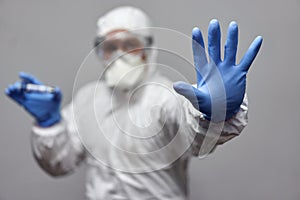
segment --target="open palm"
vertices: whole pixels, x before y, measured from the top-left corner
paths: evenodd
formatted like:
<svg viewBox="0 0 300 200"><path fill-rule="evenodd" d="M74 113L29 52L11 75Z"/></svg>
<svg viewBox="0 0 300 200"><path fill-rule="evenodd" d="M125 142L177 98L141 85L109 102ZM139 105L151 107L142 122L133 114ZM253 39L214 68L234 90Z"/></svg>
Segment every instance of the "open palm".
<svg viewBox="0 0 300 200"><path fill-rule="evenodd" d="M206 56L204 43L201 31L197 28L194 28L192 33L193 41L192 45L193 49L194 63L197 76L197 87L193 87L192 85L182 82L174 83L174 89L180 94L186 97L192 103L194 107L201 111L206 119L216 122L224 121L229 119L238 112L241 104L242 104L246 88L246 76L249 69L259 50L262 43L262 37L260 36L256 37L239 64L236 64L236 56L238 40L238 27L236 22L231 22L228 28L227 37L224 52L224 59L221 61L220 44L221 35L219 22L215 19L210 22L208 30L208 47L209 63Z"/></svg>

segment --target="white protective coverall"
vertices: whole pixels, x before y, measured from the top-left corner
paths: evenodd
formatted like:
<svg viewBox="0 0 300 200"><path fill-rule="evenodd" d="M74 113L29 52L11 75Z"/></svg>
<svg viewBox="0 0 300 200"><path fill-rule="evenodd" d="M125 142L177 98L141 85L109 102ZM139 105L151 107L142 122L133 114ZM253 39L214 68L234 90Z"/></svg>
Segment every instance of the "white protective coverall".
<svg viewBox="0 0 300 200"><path fill-rule="evenodd" d="M149 70L149 73L141 83L141 87L133 93L110 89L102 80L89 83L78 91L71 103L62 109L62 121L49 128L33 126L32 145L34 156L41 167L52 176L64 175L72 172L82 163L87 163L86 180L86 197L90 200L107 200L111 199L134 200L151 200L155 199L164 200L168 199L177 200L188 200L188 163L191 157L198 155L203 140L209 126L209 122L201 117L201 112L195 109L189 101L174 91L172 86L172 82L155 70ZM247 123L247 102L246 97L238 113L232 118L225 122L217 144L221 144L240 134Z"/></svg>

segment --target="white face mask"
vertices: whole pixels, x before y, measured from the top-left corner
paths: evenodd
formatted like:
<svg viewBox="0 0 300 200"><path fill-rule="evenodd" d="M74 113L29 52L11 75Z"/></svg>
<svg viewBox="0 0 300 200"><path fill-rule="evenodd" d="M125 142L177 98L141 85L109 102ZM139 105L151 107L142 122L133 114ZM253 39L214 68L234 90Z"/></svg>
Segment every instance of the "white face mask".
<svg viewBox="0 0 300 200"><path fill-rule="evenodd" d="M145 62L142 58L140 54L136 55L132 54L127 54L123 55L123 52L116 52L116 54L112 57L117 59L111 63L109 67L105 70L104 77L106 82L109 87L117 88L123 90L129 90L131 89L144 78L146 70Z"/></svg>

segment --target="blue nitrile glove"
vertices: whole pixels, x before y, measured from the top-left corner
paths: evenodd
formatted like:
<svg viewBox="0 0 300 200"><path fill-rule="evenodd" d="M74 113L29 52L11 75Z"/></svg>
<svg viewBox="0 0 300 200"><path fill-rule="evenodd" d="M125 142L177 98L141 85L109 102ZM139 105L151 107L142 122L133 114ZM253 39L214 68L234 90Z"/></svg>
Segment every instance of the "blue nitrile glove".
<svg viewBox="0 0 300 200"><path fill-rule="evenodd" d="M19 76L21 80L8 87L5 91L6 94L15 101L26 109L36 120L38 125L44 127L48 127L60 121L61 117L60 112L60 106L62 95L60 89L56 87L53 93L47 92L43 92L27 91L22 89L27 83L39 85L43 85L41 82L31 75L23 72L20 72Z"/></svg>
<svg viewBox="0 0 300 200"><path fill-rule="evenodd" d="M173 87L178 93L190 100L194 107L201 111L206 119L214 122L218 122L230 119L234 115L238 112L241 104L242 104L246 88L246 76L249 69L259 50L262 43L262 37L260 36L256 37L245 54L240 63L236 65L236 56L238 40L238 27L236 22L231 22L228 28L227 37L224 52L224 60L222 61L220 57L220 38L221 36L219 23L216 19L212 19L209 25L208 32L208 51L210 62L208 63L205 51L204 43L201 31L197 27L192 30L193 43L192 45L193 49L194 63L197 75L197 87L193 87L192 85L182 82L174 83Z"/></svg>

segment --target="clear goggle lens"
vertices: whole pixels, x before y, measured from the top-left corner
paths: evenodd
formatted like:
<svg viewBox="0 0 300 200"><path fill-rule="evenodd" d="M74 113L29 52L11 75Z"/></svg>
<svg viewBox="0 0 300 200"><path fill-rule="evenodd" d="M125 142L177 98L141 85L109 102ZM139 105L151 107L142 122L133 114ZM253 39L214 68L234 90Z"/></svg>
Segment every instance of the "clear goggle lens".
<svg viewBox="0 0 300 200"><path fill-rule="evenodd" d="M137 34L126 32L120 32L111 36L97 37L95 41L95 49L98 56L102 59L106 60L110 59L113 54L119 50L123 51L123 52L136 54L141 52L144 48L150 46L152 43L152 39L151 37L147 38Z"/></svg>

